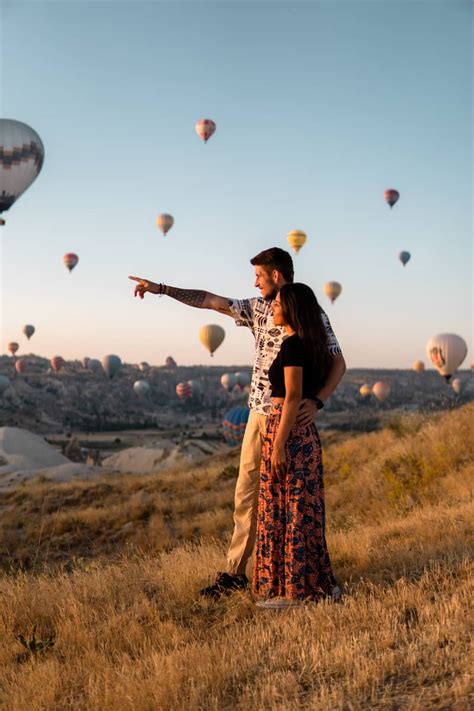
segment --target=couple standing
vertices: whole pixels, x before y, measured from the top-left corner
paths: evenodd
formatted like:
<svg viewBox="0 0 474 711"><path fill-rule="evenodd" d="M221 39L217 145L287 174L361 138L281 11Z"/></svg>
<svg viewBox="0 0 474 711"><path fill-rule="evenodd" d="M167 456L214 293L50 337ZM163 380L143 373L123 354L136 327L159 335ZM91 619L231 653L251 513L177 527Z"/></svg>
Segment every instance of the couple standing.
<svg viewBox="0 0 474 711"><path fill-rule="evenodd" d="M309 286L292 282L294 275L292 257L285 251L276 247L260 252L250 262L255 268L255 285L260 291L261 297L240 300L225 298L206 291L182 289L136 277L129 277L138 282L133 295L143 298L146 292L168 296L190 306L211 309L234 318L236 325L249 327L255 338L255 358L249 400L250 413L243 441L235 496L234 529L227 557L228 571L218 574L216 582L200 591L203 596L215 598L249 586L246 567L256 542L253 587L261 606L284 605L323 597L340 598L340 592L333 575L326 543L322 455L320 439L314 422L317 411L336 388L346 369L345 362L328 318Z"/></svg>

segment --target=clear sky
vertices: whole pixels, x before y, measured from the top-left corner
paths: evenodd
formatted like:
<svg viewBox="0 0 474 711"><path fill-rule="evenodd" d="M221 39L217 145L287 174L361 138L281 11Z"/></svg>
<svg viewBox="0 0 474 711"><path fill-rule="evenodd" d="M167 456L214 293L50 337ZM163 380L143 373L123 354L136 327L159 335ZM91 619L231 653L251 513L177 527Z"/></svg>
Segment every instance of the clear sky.
<svg viewBox="0 0 474 711"><path fill-rule="evenodd" d="M182 287L204 288L222 295L242 298L255 295L250 257L268 246L287 247L286 234L291 229L305 229L309 240L295 259L296 279L311 284L330 317L350 367L409 367L414 359L425 359L425 344L432 334L449 331L463 335L469 347L468 361L472 360L472 4L468 0L285 2L52 2L1 1L1 116L25 121L39 133L45 145L45 163L38 179L5 216L8 224L1 229L1 353L10 340L18 340L24 352L69 358L116 353L128 362L162 363L169 353L181 364L251 364L253 351L252 335L227 317L187 307L166 298L134 299L130 273ZM201 324L219 323L227 330L225 340L212 361L196 337ZM200 117L214 118L218 129L207 145L198 139L193 126ZM173 213L176 224L165 239L154 225L157 213ZM332 307L321 289L328 279L342 282L343 293ZM383 201L383 190L392 186L400 191L401 198L392 211ZM76 251L81 261L70 275L62 264L62 254ZM20 332L23 324L32 322L38 330L29 343ZM411 251L412 259L404 269L396 257L401 249Z"/></svg>

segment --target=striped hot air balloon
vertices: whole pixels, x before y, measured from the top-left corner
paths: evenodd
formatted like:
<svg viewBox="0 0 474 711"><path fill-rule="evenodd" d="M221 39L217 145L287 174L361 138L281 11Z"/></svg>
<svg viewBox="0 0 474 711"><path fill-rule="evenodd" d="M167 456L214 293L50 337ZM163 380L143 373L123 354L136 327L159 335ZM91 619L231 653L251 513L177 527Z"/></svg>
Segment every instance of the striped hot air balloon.
<svg viewBox="0 0 474 711"><path fill-rule="evenodd" d="M7 346L8 351L13 355L15 355L19 348L19 344L16 342L10 342Z"/></svg>
<svg viewBox="0 0 474 711"><path fill-rule="evenodd" d="M234 446L240 444L243 440L244 435L249 415L249 407L233 407L226 414L223 421L223 430L224 438L228 444Z"/></svg>
<svg viewBox="0 0 474 711"><path fill-rule="evenodd" d="M400 194L397 190L393 189L388 189L384 191L384 198L387 204L392 208L399 199L400 195Z"/></svg>
<svg viewBox="0 0 474 711"><path fill-rule="evenodd" d="M176 389L176 393L179 399L186 401L192 397L192 387L189 382L185 381L187 382L182 382L177 384Z"/></svg>
<svg viewBox="0 0 474 711"><path fill-rule="evenodd" d="M195 128L196 132L201 139L206 143L209 139L214 133L216 129L216 125L214 121L210 119L201 119L196 122Z"/></svg>
<svg viewBox="0 0 474 711"><path fill-rule="evenodd" d="M38 134L28 125L12 119L0 119L0 214L8 210L33 182L41 171L44 159L44 146ZM3 218L0 224L5 224Z"/></svg>
<svg viewBox="0 0 474 711"><path fill-rule="evenodd" d="M61 370L65 367L65 360L60 356L54 356L50 361L51 366L52 368L55 372L59 372Z"/></svg>
<svg viewBox="0 0 474 711"><path fill-rule="evenodd" d="M287 236L287 240L295 253L296 255L304 244L306 242L307 236L305 232L301 230L291 230Z"/></svg>
<svg viewBox="0 0 474 711"><path fill-rule="evenodd" d="M156 220L156 224L158 228L162 231L165 236L169 230L170 230L174 223L174 219L172 215L166 213L162 213L157 216Z"/></svg>
<svg viewBox="0 0 474 711"><path fill-rule="evenodd" d="M78 256L76 254L72 253L67 253L63 256L63 260L64 264L69 271L70 273L74 269L77 264L79 260Z"/></svg>

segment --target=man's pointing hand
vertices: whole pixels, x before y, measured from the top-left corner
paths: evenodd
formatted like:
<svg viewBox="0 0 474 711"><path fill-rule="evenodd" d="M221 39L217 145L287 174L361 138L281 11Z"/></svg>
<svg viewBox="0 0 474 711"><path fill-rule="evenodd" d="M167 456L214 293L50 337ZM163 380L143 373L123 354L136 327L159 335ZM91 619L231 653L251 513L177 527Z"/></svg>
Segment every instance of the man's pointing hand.
<svg viewBox="0 0 474 711"><path fill-rule="evenodd" d="M128 278L139 283L135 286L134 293L134 297L138 296L143 300L145 293L149 292L155 294L162 294L162 285L156 283L139 277L133 276L129 276Z"/></svg>

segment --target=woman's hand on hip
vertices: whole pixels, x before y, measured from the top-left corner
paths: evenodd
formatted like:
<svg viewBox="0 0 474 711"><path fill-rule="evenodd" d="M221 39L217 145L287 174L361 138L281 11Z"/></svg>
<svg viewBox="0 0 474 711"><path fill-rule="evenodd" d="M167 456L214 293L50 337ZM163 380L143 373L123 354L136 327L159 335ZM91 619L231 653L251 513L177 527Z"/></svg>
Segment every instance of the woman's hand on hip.
<svg viewBox="0 0 474 711"><path fill-rule="evenodd" d="M297 424L300 426L307 426L314 423L318 409L315 401L310 399L302 400L298 413L297 418Z"/></svg>

